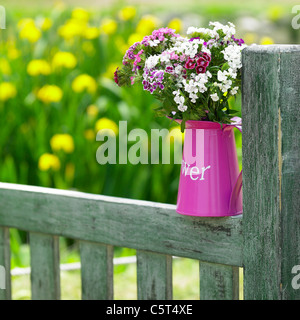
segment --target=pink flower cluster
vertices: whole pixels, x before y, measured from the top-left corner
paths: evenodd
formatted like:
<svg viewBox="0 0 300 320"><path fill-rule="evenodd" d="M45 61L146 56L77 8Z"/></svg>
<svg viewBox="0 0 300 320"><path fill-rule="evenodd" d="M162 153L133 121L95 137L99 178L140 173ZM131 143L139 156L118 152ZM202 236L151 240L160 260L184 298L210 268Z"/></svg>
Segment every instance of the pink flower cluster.
<svg viewBox="0 0 300 320"><path fill-rule="evenodd" d="M134 72L137 70L135 69L139 69L142 67L137 64L141 62L141 57L139 57L143 54L144 50L142 49L135 55L134 56L133 68L132 71Z"/></svg>
<svg viewBox="0 0 300 320"><path fill-rule="evenodd" d="M158 40L159 42L163 42L166 38L167 36L174 37L178 37L181 35L173 33L175 30L168 28L161 28L157 30L154 30L150 36L145 36L141 42L144 46L148 46L150 41Z"/></svg>
<svg viewBox="0 0 300 320"><path fill-rule="evenodd" d="M123 65L126 65L130 62L127 60L133 60L133 70L131 70L135 73L136 69L140 69L140 66L138 64L141 60L140 56L144 51L142 48L136 55L134 52L136 48L140 45L142 45L145 47L149 46L151 41L163 42L164 41L169 37L180 37L180 35L174 33L175 30L168 28L161 28L157 30L154 30L150 36L145 36L141 42L137 42L135 43L131 46L129 48L126 52L123 58Z"/></svg>
<svg viewBox="0 0 300 320"><path fill-rule="evenodd" d="M191 69L189 70L195 69L197 74L201 73L205 73L208 66L211 60L211 59L210 55L204 52L201 52L194 57L196 58L188 58L184 66L185 69Z"/></svg>

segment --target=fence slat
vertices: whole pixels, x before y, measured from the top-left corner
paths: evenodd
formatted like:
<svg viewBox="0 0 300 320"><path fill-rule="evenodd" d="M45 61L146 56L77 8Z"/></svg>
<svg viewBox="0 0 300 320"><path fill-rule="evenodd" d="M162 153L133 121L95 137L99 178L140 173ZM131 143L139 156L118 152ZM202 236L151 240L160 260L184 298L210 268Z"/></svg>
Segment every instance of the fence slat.
<svg viewBox="0 0 300 320"><path fill-rule="evenodd" d="M239 300L239 268L225 265L222 265L204 262L200 262L200 300Z"/></svg>
<svg viewBox="0 0 300 320"><path fill-rule="evenodd" d="M59 255L59 239L57 236L45 235L47 234L30 233L30 246L31 268L31 282L32 300L56 300L60 299L60 278Z"/></svg>
<svg viewBox="0 0 300 320"><path fill-rule="evenodd" d="M172 256L156 253L137 250L137 284L138 300L172 300Z"/></svg>
<svg viewBox="0 0 300 320"><path fill-rule="evenodd" d="M84 241L80 241L81 270L82 288L82 300L113 300L113 246L90 242Z"/></svg>
<svg viewBox="0 0 300 320"><path fill-rule="evenodd" d="M300 263L300 221L299 217L300 199L300 147L299 130L300 108L300 74L299 70L300 52L300 45L275 45L271 46L252 46L243 50L242 108L243 118L243 192L244 196L243 203L244 267L244 289L245 299L257 299L278 300L283 299L300 300L300 290L296 290L292 282L298 271L292 269Z"/></svg>
<svg viewBox="0 0 300 320"><path fill-rule="evenodd" d="M9 229L7 228L0 227L0 300L10 300L11 298L11 286L10 265L10 246ZM5 289L1 286L4 285Z"/></svg>

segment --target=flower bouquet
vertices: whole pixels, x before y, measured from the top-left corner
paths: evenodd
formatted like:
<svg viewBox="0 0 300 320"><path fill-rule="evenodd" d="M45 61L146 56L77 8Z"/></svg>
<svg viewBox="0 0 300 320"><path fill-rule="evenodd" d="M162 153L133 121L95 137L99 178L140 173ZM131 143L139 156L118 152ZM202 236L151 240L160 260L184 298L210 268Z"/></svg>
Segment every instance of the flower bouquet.
<svg viewBox="0 0 300 320"><path fill-rule="evenodd" d="M190 27L187 31L188 37L184 37L167 28L163 28L153 31L152 35L144 37L142 41L134 44L128 49L123 59L123 66L115 71L114 80L120 86L142 83L144 89L152 94L161 102L161 106L156 110L159 114L173 119L180 123L182 131L187 127L184 139L184 150L182 160L177 202L177 213L196 216L226 216L240 214L242 210L242 175L239 170L235 147L233 128L241 129L241 125L232 116L236 111L229 108L228 99L239 92L241 81L241 52L245 45L243 40L235 38L235 26L231 23L224 25L218 22L210 22L209 28L200 28Z"/></svg>
<svg viewBox="0 0 300 320"><path fill-rule="evenodd" d="M228 99L239 92L241 80L241 52L245 45L243 40L235 38L235 26L230 22L226 25L216 22L209 22L209 28L202 28L188 27L187 38L175 33L174 29L164 28L153 31L151 35L145 36L141 42L137 42L129 47L123 58L123 66L115 71L114 78L116 83L120 86L129 86L135 83L142 83L144 89L152 94L161 102L161 106L155 110L160 114L180 121L184 130L186 120L195 120L217 122L224 124L229 124L233 115L236 111L229 108Z"/></svg>

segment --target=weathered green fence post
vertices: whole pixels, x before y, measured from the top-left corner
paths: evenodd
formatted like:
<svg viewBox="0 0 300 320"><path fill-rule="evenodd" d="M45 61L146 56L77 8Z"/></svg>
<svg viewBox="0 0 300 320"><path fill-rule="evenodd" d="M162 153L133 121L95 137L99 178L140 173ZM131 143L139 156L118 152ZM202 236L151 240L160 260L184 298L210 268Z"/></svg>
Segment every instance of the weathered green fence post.
<svg viewBox="0 0 300 320"><path fill-rule="evenodd" d="M300 142L299 135L300 103L300 45L273 45L271 46L252 46L243 50L243 71L242 106L243 128L243 224L244 246L243 260L244 264L244 299L300 299L300 280L292 270L294 266L300 265Z"/></svg>

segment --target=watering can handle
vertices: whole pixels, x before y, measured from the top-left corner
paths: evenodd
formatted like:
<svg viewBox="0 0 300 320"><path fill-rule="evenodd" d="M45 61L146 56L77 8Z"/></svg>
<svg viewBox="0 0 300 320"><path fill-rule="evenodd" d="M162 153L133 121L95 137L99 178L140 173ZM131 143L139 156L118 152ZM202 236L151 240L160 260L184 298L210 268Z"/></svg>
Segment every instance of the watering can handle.
<svg viewBox="0 0 300 320"><path fill-rule="evenodd" d="M229 212L232 213L236 212L236 202L241 191L242 185L242 169L241 172L239 174L234 187L231 194L229 208ZM235 127L242 133L242 125L241 118L237 117L235 117L230 120L234 121L231 125Z"/></svg>

